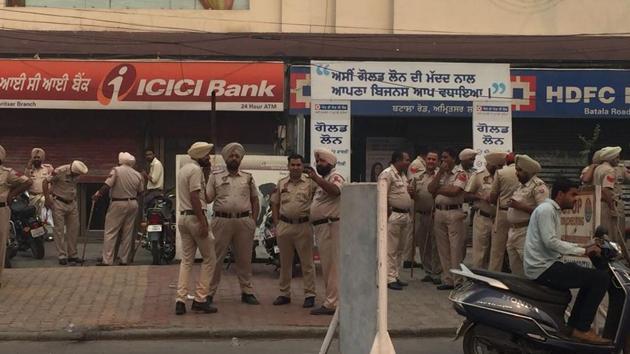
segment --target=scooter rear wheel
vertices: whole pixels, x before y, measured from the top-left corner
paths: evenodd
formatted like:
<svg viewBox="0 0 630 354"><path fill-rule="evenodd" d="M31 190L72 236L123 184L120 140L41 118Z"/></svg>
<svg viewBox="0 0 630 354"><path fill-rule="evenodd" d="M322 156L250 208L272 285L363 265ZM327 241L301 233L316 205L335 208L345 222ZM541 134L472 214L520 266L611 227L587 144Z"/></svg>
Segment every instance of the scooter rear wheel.
<svg viewBox="0 0 630 354"><path fill-rule="evenodd" d="M468 330L465 334L463 340L463 350L464 354L500 354L501 352L492 348L487 345L482 337L477 333L479 328L476 324Z"/></svg>
<svg viewBox="0 0 630 354"><path fill-rule="evenodd" d="M32 239L30 243L31 252L34 258L36 259L40 259L44 258L45 254L44 242L42 237Z"/></svg>

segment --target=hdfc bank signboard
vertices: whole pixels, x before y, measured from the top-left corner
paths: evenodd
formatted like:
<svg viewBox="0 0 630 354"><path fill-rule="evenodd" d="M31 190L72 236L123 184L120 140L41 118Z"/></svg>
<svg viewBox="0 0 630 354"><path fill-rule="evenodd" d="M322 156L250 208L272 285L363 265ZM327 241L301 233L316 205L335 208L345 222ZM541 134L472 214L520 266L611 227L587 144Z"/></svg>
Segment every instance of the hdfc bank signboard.
<svg viewBox="0 0 630 354"><path fill-rule="evenodd" d="M216 93L216 109L226 111L283 111L284 75L283 63L277 62L259 62L119 61L60 61L38 60L2 60L0 64L0 108L96 109L163 110L210 110L212 93Z"/></svg>

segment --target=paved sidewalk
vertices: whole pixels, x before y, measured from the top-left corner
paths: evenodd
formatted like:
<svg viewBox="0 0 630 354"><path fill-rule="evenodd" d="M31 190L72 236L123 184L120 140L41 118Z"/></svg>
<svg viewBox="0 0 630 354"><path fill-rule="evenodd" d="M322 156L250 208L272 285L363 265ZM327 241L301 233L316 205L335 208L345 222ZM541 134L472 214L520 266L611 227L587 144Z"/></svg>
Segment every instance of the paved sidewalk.
<svg viewBox="0 0 630 354"><path fill-rule="evenodd" d="M271 304L277 295L277 274L270 265L255 264L253 281L261 306L244 305L240 301L240 291L233 268L225 273L214 301L220 312L212 315L188 313L183 316L174 316L174 298L178 266L72 267L7 269L3 275L3 286L0 290L0 340L19 339L63 340L74 339L118 339L176 337L323 337L331 317L311 316L308 309L302 309L301 277L293 280L294 302L287 306L276 307ZM434 287L419 281L422 271L418 270L405 291L390 291L389 319L392 335L450 335L461 320L455 313L447 297L449 292L438 292ZM318 273L317 290L323 293L323 286ZM406 269L402 279L409 280L409 273Z"/></svg>

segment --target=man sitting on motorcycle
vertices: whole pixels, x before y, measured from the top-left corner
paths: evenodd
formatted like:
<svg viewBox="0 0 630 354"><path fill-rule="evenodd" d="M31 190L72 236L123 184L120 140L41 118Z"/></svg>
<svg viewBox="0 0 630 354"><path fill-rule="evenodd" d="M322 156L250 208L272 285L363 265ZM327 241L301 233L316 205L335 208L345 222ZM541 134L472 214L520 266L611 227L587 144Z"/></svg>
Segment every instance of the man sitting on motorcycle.
<svg viewBox="0 0 630 354"><path fill-rule="evenodd" d="M579 288L580 289L567 324L573 329L571 336L579 340L595 344L606 344L611 343L598 335L591 327L599 305L607 291L610 279L606 271L582 267L574 263L565 263L561 260L563 255L593 256L602 254L598 244L579 245L561 240L561 225L560 220L561 210L572 209L578 192L578 184L563 178L559 178L552 187L551 199L547 199L535 209L531 216L527 232L524 253L524 270L527 277L545 286L559 290Z"/></svg>

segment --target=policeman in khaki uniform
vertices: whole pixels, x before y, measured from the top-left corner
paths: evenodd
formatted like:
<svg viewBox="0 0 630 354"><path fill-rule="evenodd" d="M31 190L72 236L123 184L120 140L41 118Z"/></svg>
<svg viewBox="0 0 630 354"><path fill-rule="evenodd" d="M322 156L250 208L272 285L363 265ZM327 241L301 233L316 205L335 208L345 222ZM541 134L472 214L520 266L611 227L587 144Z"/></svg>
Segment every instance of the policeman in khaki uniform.
<svg viewBox="0 0 630 354"><path fill-rule="evenodd" d="M199 249L202 259L201 267L197 282L195 295L192 305L192 310L207 313L214 313L218 310L210 305L209 292L210 278L216 265L216 256L214 248L214 238L209 229L206 213L207 206L205 188L205 179L201 168L210 166L210 154L214 145L204 142L196 142L189 147L188 154L192 161L183 166L178 173L177 180L177 199L180 215L178 221L178 228L180 232L182 252L182 257L180 265L176 301L176 315L182 315L186 313L186 302L190 275L195 258L196 250Z"/></svg>
<svg viewBox="0 0 630 354"><path fill-rule="evenodd" d="M492 233L490 245L490 256L488 270L496 272L502 271L506 258L506 246L510 224L507 219L508 204L514 192L521 185L516 174L516 168L514 162L514 153L508 153L506 157L506 166L496 172L492 185L491 190L490 202L496 205L496 213Z"/></svg>
<svg viewBox="0 0 630 354"><path fill-rule="evenodd" d="M485 155L486 164L486 168L475 173L472 177L465 190L474 202L474 206L477 210L473 220L473 245L472 249L473 255L472 263L475 268L487 269L489 263L492 231L496 210L496 206L489 202L492 186L494 180L495 172L503 167L507 153L501 152L491 152Z"/></svg>
<svg viewBox="0 0 630 354"><path fill-rule="evenodd" d="M419 249L423 267L426 275L421 281L424 282L432 282L436 285L440 285L441 281L440 278L442 270L436 244L435 236L433 230L433 212L435 203L433 195L428 190L428 186L437 174L437 169L438 153L435 151L429 151L426 155L426 169L418 173L412 174L410 184L412 188L413 192L415 215L415 223L414 238L415 244ZM412 167L408 167L410 172Z"/></svg>
<svg viewBox="0 0 630 354"><path fill-rule="evenodd" d="M536 207L544 202L550 196L548 188L544 182L536 176L541 171L541 167L539 163L526 155L516 155L515 160L515 164L518 179L521 184L508 203L507 219L510 225L506 247L509 259L509 263L513 274L524 276L523 261L523 252L527 230L531 214Z"/></svg>
<svg viewBox="0 0 630 354"><path fill-rule="evenodd" d="M602 149L595 151L592 157L592 163L582 169L580 176L580 182L584 185L593 185L593 178L595 169L602 163L601 155Z"/></svg>
<svg viewBox="0 0 630 354"><path fill-rule="evenodd" d="M317 174L312 168L307 168L307 174L318 184L310 210L310 219L318 246L325 287L325 299L321 307L312 310L311 315L334 315L338 302L338 286L339 278L338 274L340 235L339 215L340 211L340 197L344 179L335 169L337 158L329 149L320 148L314 150Z"/></svg>
<svg viewBox="0 0 630 354"><path fill-rule="evenodd" d="M31 186L32 182L28 177L19 174L13 169L2 166L6 158L6 151L0 144L0 282L3 269L4 269L6 252L6 245L10 230L10 224L9 224L11 212L9 205L10 201L16 196L25 191Z"/></svg>
<svg viewBox="0 0 630 354"><path fill-rule="evenodd" d="M77 258L77 241L80 230L79 221L79 213L76 199L77 195L77 185L79 176L87 174L88 170L87 166L81 161L75 160L71 164L63 165L54 170L53 174L43 183L43 192L45 196L46 206L52 210L52 214L54 225L53 232L58 255L58 260L60 265L65 265L69 262L74 263L81 263L85 260Z"/></svg>
<svg viewBox="0 0 630 354"><path fill-rule="evenodd" d="M297 251L302 268L304 287L304 308L310 308L314 306L316 293L315 288L315 268L313 260L313 232L309 217L310 206L317 186L313 180L304 173L303 156L295 154L288 157L289 176L280 179L274 192L271 197L273 221L276 228L277 241L280 252L281 269L280 278L280 289L281 295L274 301L273 305L283 305L291 302L291 286L293 260L295 251Z"/></svg>
<svg viewBox="0 0 630 354"><path fill-rule="evenodd" d="M102 254L102 261L96 265L105 266L113 265L114 259L114 250L119 233L121 238L119 251L120 261L120 265L127 265L131 254L134 227L138 211L138 203L137 198L144 190L144 179L140 173L136 171L133 167L136 161L134 156L126 152L119 153L119 166L112 169L102 188L94 194L93 198L94 202L104 195L109 191L110 195L110 201L105 220L105 230Z"/></svg>
<svg viewBox="0 0 630 354"><path fill-rule="evenodd" d="M240 143L230 143L223 148L222 155L227 167L225 171L210 174L206 189L208 203L214 202L214 216L211 222L212 231L215 236L216 264L210 285L210 299L212 300L220 282L222 265L230 244L236 260L236 271L241 290L241 302L255 306L259 304L254 294L254 290L251 282L253 241L259 210L258 192L252 174L240 170L240 164L246 152Z"/></svg>
<svg viewBox="0 0 630 354"><path fill-rule="evenodd" d="M458 269L465 257L466 228L465 223L466 213L461 209L464 201L464 189L468 182L468 173L461 168L455 166L456 152L451 149L445 149L442 153L442 163L436 176L428 187L429 192L436 195L435 201L434 232L442 268L442 284L436 287L440 290L451 290L460 279L452 276L449 269ZM462 156L469 160L471 156Z"/></svg>
<svg viewBox="0 0 630 354"><path fill-rule="evenodd" d="M37 215L41 215L43 205L44 207L45 200L43 192L43 182L53 174L54 169L52 165L43 163L45 159L45 151L40 148L33 148L31 152L31 158L25 171L25 175L31 179L33 183L27 192L29 192L30 204L37 208Z"/></svg>

